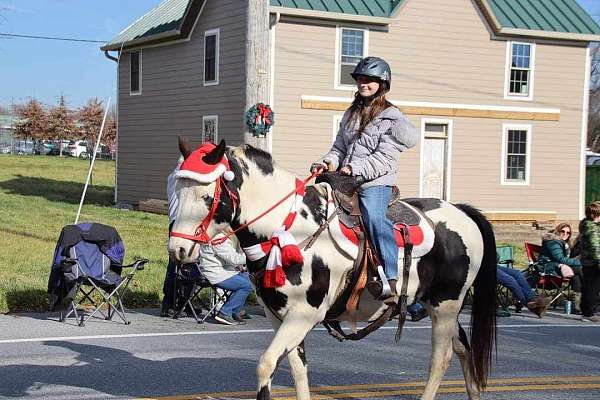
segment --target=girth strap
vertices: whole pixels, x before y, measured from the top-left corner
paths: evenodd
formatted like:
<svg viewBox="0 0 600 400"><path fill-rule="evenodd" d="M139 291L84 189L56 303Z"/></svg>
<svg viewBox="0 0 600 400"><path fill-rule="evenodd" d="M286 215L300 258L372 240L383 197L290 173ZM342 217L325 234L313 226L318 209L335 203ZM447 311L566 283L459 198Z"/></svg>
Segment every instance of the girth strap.
<svg viewBox="0 0 600 400"><path fill-rule="evenodd" d="M410 268L412 261L412 254L413 244L410 237L408 226L402 224L399 229L404 241L404 251L403 276L400 294L399 295L399 301L396 307L396 311L399 317L398 325L395 336L395 341L399 342L406 319L407 309L407 301L408 297L407 292L410 272Z"/></svg>

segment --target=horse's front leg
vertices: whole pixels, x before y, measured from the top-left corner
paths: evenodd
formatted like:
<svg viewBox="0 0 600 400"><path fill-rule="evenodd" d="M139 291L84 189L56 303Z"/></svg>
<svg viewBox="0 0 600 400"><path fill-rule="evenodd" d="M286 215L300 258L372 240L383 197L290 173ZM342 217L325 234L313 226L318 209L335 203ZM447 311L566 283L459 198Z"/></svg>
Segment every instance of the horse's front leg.
<svg viewBox="0 0 600 400"><path fill-rule="evenodd" d="M283 357L288 356L288 358L296 386L297 398L302 400L310 398L307 373L306 360L303 356L303 346L301 346L306 335L318 321L307 319L305 314L303 317L294 317L293 313L289 312L284 320L279 327L273 340L265 352L261 357L257 368L258 384L258 390L257 399L262 400L269 400L271 397L270 393L272 378L279 363Z"/></svg>
<svg viewBox="0 0 600 400"><path fill-rule="evenodd" d="M307 366L307 361L305 353L304 340L296 348L288 353L288 360L292 376L294 378L297 399L310 399ZM281 321L269 311L267 311L266 315L273 327L276 332L281 325Z"/></svg>

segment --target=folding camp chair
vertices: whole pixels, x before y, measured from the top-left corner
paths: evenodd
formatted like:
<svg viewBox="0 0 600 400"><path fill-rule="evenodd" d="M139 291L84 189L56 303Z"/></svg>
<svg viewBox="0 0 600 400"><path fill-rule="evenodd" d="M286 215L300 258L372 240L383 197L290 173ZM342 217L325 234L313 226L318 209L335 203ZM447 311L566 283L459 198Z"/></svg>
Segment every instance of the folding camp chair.
<svg viewBox="0 0 600 400"><path fill-rule="evenodd" d="M201 270L199 264L194 263L175 266L175 270L174 311L173 318L176 319L180 317L184 310L191 312L197 323L201 324L210 316L215 317L221 307L227 300L232 292L224 290L212 285L204 275ZM195 303L199 304L207 311L201 318L194 307ZM209 292L208 300L202 299L201 291L208 288Z"/></svg>
<svg viewBox="0 0 600 400"><path fill-rule="evenodd" d="M551 297L551 301L549 305L556 307L557 300L562 297L571 298L571 278L565 278L559 275L545 271L543 267L538 262L538 258L541 250L541 246L527 242L525 242L525 248L529 263L527 270L524 272L528 281L536 293L536 294Z"/></svg>
<svg viewBox="0 0 600 400"><path fill-rule="evenodd" d="M111 320L116 313L125 324L129 324L122 301L136 272L143 269L148 260L140 259L129 265L123 265L124 249L121 238L114 228L100 224L83 223L64 227L56 247L48 288L51 295L51 307L62 304L64 299L68 299L68 307L59 315L62 323L73 314L80 326L84 326L87 321L98 313L102 315L106 320ZM92 313L79 312L78 307L83 305L87 301L94 307ZM129 270L125 277L121 276L123 269ZM102 310L105 305L108 309L106 313Z"/></svg>
<svg viewBox="0 0 600 400"><path fill-rule="evenodd" d="M497 264L509 268L514 268L514 262L513 258L514 252L512 246L496 246L497 256ZM510 290L502 285L497 284L496 289L496 295L497 305L503 310L507 313L509 307L513 302L512 294L511 294Z"/></svg>

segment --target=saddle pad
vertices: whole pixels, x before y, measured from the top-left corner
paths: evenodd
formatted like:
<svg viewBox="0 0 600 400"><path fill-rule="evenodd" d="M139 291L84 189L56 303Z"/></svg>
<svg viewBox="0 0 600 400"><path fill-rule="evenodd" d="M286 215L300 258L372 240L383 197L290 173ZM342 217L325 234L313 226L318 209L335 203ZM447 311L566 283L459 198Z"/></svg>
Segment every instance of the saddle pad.
<svg viewBox="0 0 600 400"><path fill-rule="evenodd" d="M421 257L429 252L433 246L435 237L433 227L430 221L418 210L406 203L401 202L403 207L411 208L414 213L413 215L417 217L413 224L408 226L410 236L413 246L412 257L415 258ZM333 240L338 247L351 258L355 259L358 255L358 246L359 242L358 237L354 230L343 224L337 216L329 224L329 232ZM394 226L394 232L397 245L400 249L404 249L404 242L400 231L401 223L397 222ZM335 206L333 200L330 200L328 206L328 217L335 212ZM403 251L399 251L399 260L404 258Z"/></svg>

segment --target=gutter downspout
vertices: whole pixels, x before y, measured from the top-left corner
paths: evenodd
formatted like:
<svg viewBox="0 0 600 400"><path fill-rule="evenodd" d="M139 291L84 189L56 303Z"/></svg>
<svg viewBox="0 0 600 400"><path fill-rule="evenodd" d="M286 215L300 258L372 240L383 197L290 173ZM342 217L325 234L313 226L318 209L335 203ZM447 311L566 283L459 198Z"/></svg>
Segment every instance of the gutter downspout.
<svg viewBox="0 0 600 400"><path fill-rule="evenodd" d="M109 59L117 63L117 90L115 102L115 110L116 108L115 116L116 134L115 141L117 145L117 150L115 153L115 172L114 183L115 181L114 197L113 201L116 206L117 204L118 182L118 155L119 123L119 105L120 101L119 97L120 93L119 77L120 73L120 60L123 48L123 42L121 48L118 54L118 59L110 55L108 50L105 50L104 55Z"/></svg>

